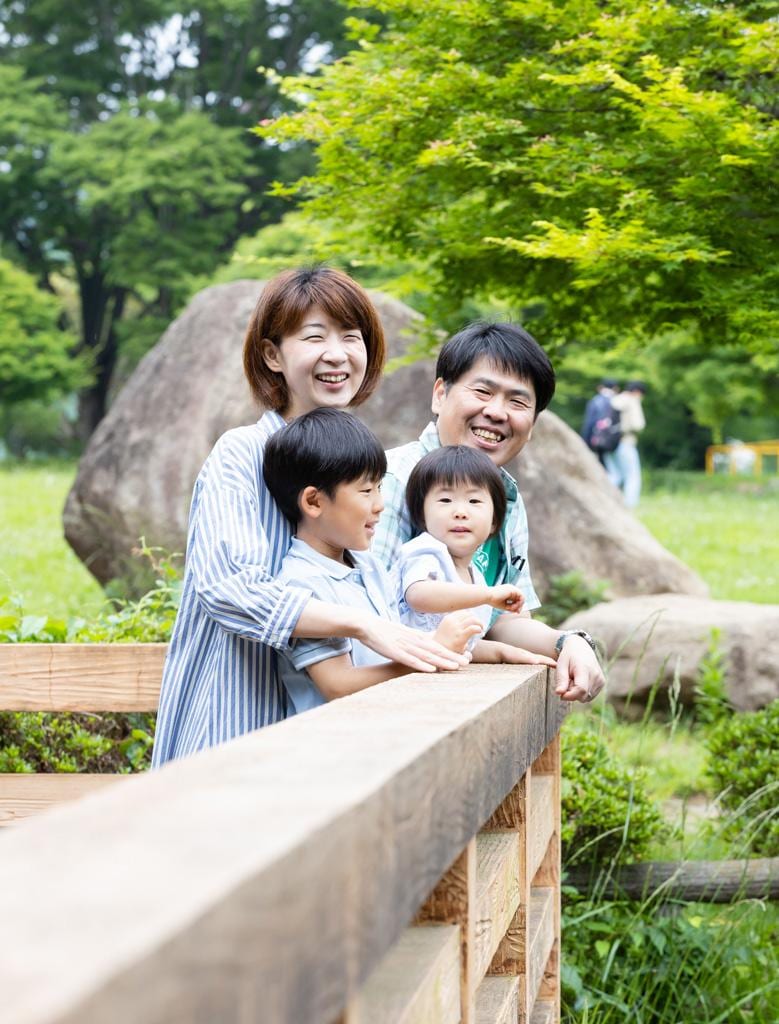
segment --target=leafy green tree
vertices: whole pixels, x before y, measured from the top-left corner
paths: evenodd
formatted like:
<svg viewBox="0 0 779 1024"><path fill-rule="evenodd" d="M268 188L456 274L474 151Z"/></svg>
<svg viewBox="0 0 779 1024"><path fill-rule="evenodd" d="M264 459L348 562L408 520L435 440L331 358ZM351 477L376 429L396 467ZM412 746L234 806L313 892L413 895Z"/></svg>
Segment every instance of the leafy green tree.
<svg viewBox="0 0 779 1024"><path fill-rule="evenodd" d="M686 341L674 354L677 375L685 376L697 418L715 428L746 402L767 404L779 370L779 269L774 252L779 228L777 94L779 27L776 3L702 4L676 0L584 0L561 3L556 0L433 0L424 6L405 0L373 0L389 23L385 32L355 19L350 24L357 48L318 77L298 77L285 83L286 94L305 97L303 108L257 130L276 142L308 141L317 148L318 172L276 192L307 198L311 214L363 225L368 243L396 254L413 253L426 262L442 310L465 295L487 295L509 304L559 358L579 348L626 346L634 352L673 330Z"/></svg>
<svg viewBox="0 0 779 1024"><path fill-rule="evenodd" d="M95 0L67 6L56 0L0 0L0 242L48 289L56 272L74 278L79 298L81 347L92 352L96 379L81 401L82 435L87 436L103 414L120 343L148 343L177 310L187 293L190 276L212 272L240 236L281 215L279 201L265 195L268 183L283 170L301 172L307 165L307 148L263 148L246 128L285 107L276 85L256 75L260 64L288 74L338 51L342 13L337 3L320 4L317 0L208 0L184 12L167 0L123 0L110 4Z"/></svg>
<svg viewBox="0 0 779 1024"><path fill-rule="evenodd" d="M39 289L31 276L5 259L0 259L0 405L5 416L10 416L15 403L36 399L57 397L85 384L90 376L84 360L73 360L70 351L76 340L60 328L61 305L55 297Z"/></svg>

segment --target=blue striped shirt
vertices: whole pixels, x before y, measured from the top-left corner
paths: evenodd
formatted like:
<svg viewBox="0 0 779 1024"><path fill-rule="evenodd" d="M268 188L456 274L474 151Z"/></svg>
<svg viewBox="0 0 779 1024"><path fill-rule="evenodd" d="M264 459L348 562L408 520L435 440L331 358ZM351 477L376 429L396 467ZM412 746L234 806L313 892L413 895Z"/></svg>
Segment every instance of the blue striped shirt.
<svg viewBox="0 0 779 1024"><path fill-rule="evenodd" d="M164 669L153 756L154 767L285 718L284 694L278 679L274 648L286 647L299 615L312 594L307 590L283 585L274 581L291 541L291 528L268 492L262 476L262 460L266 439L285 424L280 414L267 411L256 424L230 430L218 440L196 480L190 513L182 599Z"/></svg>

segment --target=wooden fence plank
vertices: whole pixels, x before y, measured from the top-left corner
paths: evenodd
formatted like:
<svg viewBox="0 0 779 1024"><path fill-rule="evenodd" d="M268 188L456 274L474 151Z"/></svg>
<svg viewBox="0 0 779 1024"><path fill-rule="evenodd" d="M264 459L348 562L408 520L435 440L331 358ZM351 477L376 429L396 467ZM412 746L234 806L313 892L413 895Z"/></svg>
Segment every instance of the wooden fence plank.
<svg viewBox="0 0 779 1024"><path fill-rule="evenodd" d="M527 986L530 1006L534 1005L535 1000L541 986L546 965L554 945L555 937L555 890L550 887L540 887L531 890L528 932L528 961Z"/></svg>
<svg viewBox="0 0 779 1024"><path fill-rule="evenodd" d="M429 925L407 929L371 975L343 1017L344 1024L457 1024L460 1020L460 933L458 927L449 925Z"/></svg>
<svg viewBox="0 0 779 1024"><path fill-rule="evenodd" d="M530 794L530 807L528 829L528 871L531 881L542 864L555 829L556 806L554 801L555 791L554 777L550 775L540 775L534 770L531 775Z"/></svg>
<svg viewBox="0 0 779 1024"><path fill-rule="evenodd" d="M484 976L496 951L507 931L518 907L520 898L519 857L519 837L517 833L482 832L476 838L476 869L475 958L474 970L477 984Z"/></svg>
<svg viewBox="0 0 779 1024"><path fill-rule="evenodd" d="M492 975L484 978L477 990L475 1016L476 1024L517 1024L519 1014L518 1005L518 999L519 979L511 976L498 976Z"/></svg>
<svg viewBox="0 0 779 1024"><path fill-rule="evenodd" d="M530 1024L554 1024L559 1019L555 1003L550 1000L544 1000L538 999L535 1004L530 1019Z"/></svg>
<svg viewBox="0 0 779 1024"><path fill-rule="evenodd" d="M0 644L0 711L143 712L157 711L161 679L167 644Z"/></svg>
<svg viewBox="0 0 779 1024"><path fill-rule="evenodd" d="M132 777L127 775L72 773L64 774L38 774L8 773L0 775L0 827L10 825L62 803L74 800Z"/></svg>

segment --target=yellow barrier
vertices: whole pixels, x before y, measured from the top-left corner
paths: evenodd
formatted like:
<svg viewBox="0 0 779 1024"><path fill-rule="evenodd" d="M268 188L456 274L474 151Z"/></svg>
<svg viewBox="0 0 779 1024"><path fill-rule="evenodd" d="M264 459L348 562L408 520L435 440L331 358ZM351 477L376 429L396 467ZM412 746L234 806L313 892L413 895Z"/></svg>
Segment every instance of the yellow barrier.
<svg viewBox="0 0 779 1024"><path fill-rule="evenodd" d="M779 471L779 440L768 440L766 441L747 443L739 442L735 444L713 445L707 447L705 461L706 473L711 474L716 471L715 466L716 458L718 454L726 456L729 473L734 474L747 471L752 475L763 475L763 460L765 456L774 457L777 461L777 471ZM748 460L753 463L748 470L739 467L739 461L737 455L749 453Z"/></svg>

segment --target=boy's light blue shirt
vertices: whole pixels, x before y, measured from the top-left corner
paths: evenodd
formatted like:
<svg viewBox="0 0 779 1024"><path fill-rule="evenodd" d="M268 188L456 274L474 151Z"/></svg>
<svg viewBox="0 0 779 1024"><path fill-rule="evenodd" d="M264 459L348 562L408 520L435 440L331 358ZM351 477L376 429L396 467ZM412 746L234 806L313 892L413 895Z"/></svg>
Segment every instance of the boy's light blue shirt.
<svg viewBox="0 0 779 1024"><path fill-rule="evenodd" d="M355 564L353 568L327 557L296 537L283 561L277 582L300 586L319 600L364 610L383 618L398 621L390 575L377 558L367 552L348 552ZM306 670L311 665L350 652L354 666L385 664L388 660L356 640L334 637L322 639L292 639L288 648L278 654L279 673L288 696L288 715L293 715L325 703L325 699L313 683Z"/></svg>

